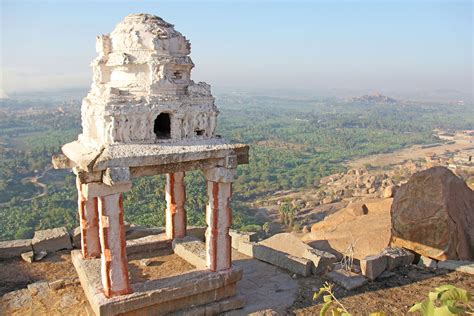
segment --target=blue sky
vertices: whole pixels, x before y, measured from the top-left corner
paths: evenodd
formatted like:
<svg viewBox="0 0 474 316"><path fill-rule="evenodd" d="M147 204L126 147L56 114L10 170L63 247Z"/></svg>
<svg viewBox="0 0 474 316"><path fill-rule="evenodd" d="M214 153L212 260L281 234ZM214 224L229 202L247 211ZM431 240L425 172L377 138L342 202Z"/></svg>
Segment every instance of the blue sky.
<svg viewBox="0 0 474 316"><path fill-rule="evenodd" d="M192 42L192 57L195 64L193 75L194 81L205 81L216 87L294 89L348 89L364 91L398 91L454 89L466 92L472 91L473 55L473 12L472 1L245 1L43 1L1 0L1 88L8 93L32 90L50 90L73 87L88 87L91 81L90 61L95 57L95 35L111 32L117 23L127 14L140 12L157 14L172 24Z"/></svg>

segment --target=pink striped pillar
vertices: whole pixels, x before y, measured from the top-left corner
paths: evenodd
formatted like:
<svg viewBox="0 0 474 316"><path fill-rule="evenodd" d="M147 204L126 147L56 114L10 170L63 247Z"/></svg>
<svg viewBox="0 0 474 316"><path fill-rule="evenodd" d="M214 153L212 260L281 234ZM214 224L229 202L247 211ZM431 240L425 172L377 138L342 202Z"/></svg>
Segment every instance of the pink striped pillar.
<svg viewBox="0 0 474 316"><path fill-rule="evenodd" d="M207 185L209 201L206 211L206 221L208 226L206 232L206 255L207 267L212 271L219 271L231 268L231 238L229 234L229 229L232 222L232 212L230 203L232 192L232 183L227 183L208 181Z"/></svg>
<svg viewBox="0 0 474 316"><path fill-rule="evenodd" d="M166 234L169 239L182 238L186 235L187 220L185 208L186 194L184 179L186 173L182 172L172 173L166 174L166 200L167 204L166 213Z"/></svg>
<svg viewBox="0 0 474 316"><path fill-rule="evenodd" d="M78 193L78 208L80 220L81 238L81 250L84 258L95 258L100 256L101 251L100 246L99 231L98 208L98 201L96 197L87 199L87 198L82 191L80 182L78 178L76 181Z"/></svg>
<svg viewBox="0 0 474 316"><path fill-rule="evenodd" d="M128 269L128 264L126 252L126 243L123 206L123 197L122 193L116 193L99 197L99 216L100 238L102 254L101 257L101 268L102 282L105 295L109 297L131 293Z"/></svg>

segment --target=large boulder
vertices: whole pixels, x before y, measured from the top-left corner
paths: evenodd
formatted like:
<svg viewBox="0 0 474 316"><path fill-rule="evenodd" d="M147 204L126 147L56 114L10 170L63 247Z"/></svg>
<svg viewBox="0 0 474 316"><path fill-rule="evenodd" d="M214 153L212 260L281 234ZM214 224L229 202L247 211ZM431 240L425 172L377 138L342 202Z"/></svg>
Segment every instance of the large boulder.
<svg viewBox="0 0 474 316"><path fill-rule="evenodd" d="M425 256L439 260L474 260L474 193L464 182L445 167L434 167L414 174L407 183L401 186L395 196L391 209L392 234L391 245L407 248Z"/></svg>

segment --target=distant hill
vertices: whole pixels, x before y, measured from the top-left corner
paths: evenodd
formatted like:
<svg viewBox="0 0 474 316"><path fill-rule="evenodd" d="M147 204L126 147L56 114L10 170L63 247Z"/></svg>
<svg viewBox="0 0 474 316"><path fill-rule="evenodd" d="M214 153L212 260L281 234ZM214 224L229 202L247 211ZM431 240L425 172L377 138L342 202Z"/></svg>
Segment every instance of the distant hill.
<svg viewBox="0 0 474 316"><path fill-rule="evenodd" d="M379 103L392 104L397 103L397 100L381 94L377 93L378 94L369 95L365 95L358 97L353 97L349 99L349 101L354 102L375 103Z"/></svg>

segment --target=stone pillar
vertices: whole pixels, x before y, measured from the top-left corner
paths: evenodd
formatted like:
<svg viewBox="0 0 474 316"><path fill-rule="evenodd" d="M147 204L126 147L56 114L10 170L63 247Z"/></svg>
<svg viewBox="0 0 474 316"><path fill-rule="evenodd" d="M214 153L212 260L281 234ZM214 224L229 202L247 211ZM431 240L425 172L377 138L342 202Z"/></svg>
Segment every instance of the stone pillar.
<svg viewBox="0 0 474 316"><path fill-rule="evenodd" d="M124 220L123 201L123 197L122 193L108 195L99 197L99 217L100 237L102 254L101 257L101 268L102 282L105 295L109 297L131 293L128 269L128 264L126 252L126 244Z"/></svg>
<svg viewBox="0 0 474 316"><path fill-rule="evenodd" d="M166 213L166 234L169 239L181 238L185 237L186 233L187 220L185 208L186 195L184 179L185 173L183 172L177 172L175 173L170 173L166 174L166 200L167 204Z"/></svg>
<svg viewBox="0 0 474 316"><path fill-rule="evenodd" d="M89 199L83 194L81 187L80 181L78 178L76 181L78 193L78 208L80 221L81 237L81 247L83 258L95 258L100 256L101 248L100 250L99 230L98 207L98 201L96 197L93 197Z"/></svg>
<svg viewBox="0 0 474 316"><path fill-rule="evenodd" d="M206 221L208 226L206 232L206 257L207 267L212 271L219 271L231 268L231 238L229 234L229 229L232 223L232 212L230 204L232 193L232 183L235 177L235 169L228 169L219 167L204 171L207 181L208 198L209 202L206 209Z"/></svg>

